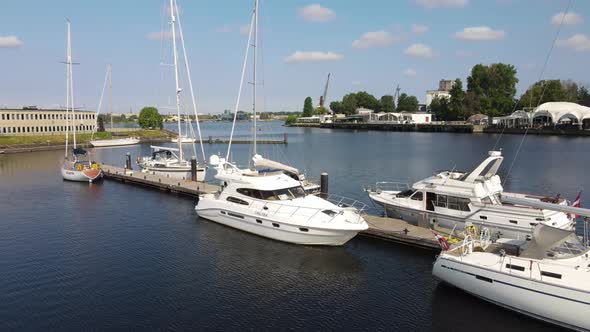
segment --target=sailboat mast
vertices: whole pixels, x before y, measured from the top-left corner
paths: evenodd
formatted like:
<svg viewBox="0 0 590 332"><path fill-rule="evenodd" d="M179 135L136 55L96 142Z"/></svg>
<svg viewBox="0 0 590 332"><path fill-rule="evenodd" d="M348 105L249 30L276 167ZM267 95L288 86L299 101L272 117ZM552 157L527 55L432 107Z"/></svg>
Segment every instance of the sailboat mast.
<svg viewBox="0 0 590 332"><path fill-rule="evenodd" d="M108 65L109 85L109 107L110 119L111 133L113 130L113 118L112 99L112 65L110 64Z"/></svg>
<svg viewBox="0 0 590 332"><path fill-rule="evenodd" d="M253 131L254 129L253 138L253 154L256 155L257 153L257 130L256 107L256 96L257 98L256 89L257 85L256 74L257 56L258 34L258 0L255 0L255 5L254 28L254 43L253 48L254 46L253 65Z"/></svg>
<svg viewBox="0 0 590 332"><path fill-rule="evenodd" d="M73 148L76 149L76 119L74 103L73 88L73 80L72 61L71 38L71 32L70 23L68 19L68 31L67 36L68 40L67 45L68 43L67 51L68 55L67 56L67 65L69 76L69 91L70 107L72 115L72 120L73 144Z"/></svg>
<svg viewBox="0 0 590 332"><path fill-rule="evenodd" d="M181 135L180 109L180 95L181 89L179 88L178 65L178 56L176 46L175 18L174 9L174 0L170 0L171 29L172 44L173 48L174 67L175 78L176 98L176 105L178 120L177 118L178 134L178 139L179 155L180 161L184 160L183 155Z"/></svg>
<svg viewBox="0 0 590 332"><path fill-rule="evenodd" d="M70 125L69 116L69 107L70 95L69 97L70 89L70 70L69 72L70 54L69 50L70 48L70 22L68 18L67 23L67 35L66 58L66 118L66 132L65 155L66 159L68 155L69 131L69 123Z"/></svg>

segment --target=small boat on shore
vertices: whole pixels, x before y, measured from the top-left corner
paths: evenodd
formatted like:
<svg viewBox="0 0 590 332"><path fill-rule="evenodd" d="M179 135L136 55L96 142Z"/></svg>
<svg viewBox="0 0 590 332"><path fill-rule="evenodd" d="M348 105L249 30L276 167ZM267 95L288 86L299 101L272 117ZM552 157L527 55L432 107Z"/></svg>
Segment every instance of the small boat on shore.
<svg viewBox="0 0 590 332"><path fill-rule="evenodd" d="M371 200L384 207L387 216L399 218L414 224L421 222L433 227L436 225L459 231L470 225L486 227L492 232L493 236L520 239L530 236L533 227L540 223L561 229L572 230L576 221L565 213L541 208L534 208L508 202L511 198L520 198L538 201L550 200L559 205L567 206L568 202L559 196L554 198L527 194L504 192L500 177L496 174L503 160L501 151L490 151L488 157L471 172L453 170L439 172L435 175L419 181L411 185L388 182L379 182L375 187L366 190Z"/></svg>
<svg viewBox="0 0 590 332"><path fill-rule="evenodd" d="M484 230L481 237L477 240L468 235L462 243L448 250L443 250L436 260L433 269L433 275L439 279L484 300L534 318L575 330L590 330L590 283L588 282L590 274L590 249L581 242L574 232L553 227L538 223L534 228L531 241L500 238L496 241L491 241L489 233Z"/></svg>
<svg viewBox="0 0 590 332"><path fill-rule="evenodd" d="M140 139L135 137L127 137L123 138L119 138L100 140L93 140L89 142L95 147L108 147L119 146L134 145L140 143Z"/></svg>

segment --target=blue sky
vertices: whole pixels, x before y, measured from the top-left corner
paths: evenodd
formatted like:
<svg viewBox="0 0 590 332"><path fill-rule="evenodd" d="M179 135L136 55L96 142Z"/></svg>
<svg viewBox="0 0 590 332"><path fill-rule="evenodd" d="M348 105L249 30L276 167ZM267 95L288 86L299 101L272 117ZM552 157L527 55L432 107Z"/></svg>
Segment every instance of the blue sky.
<svg viewBox="0 0 590 332"><path fill-rule="evenodd" d="M465 78L474 64L500 62L512 63L518 68L519 94L538 79L546 55L556 32L560 16L553 17L567 8L567 0L369 0L361 2L350 0L295 1L261 0L260 11L260 70L259 111L301 110L305 96L312 95L315 104L322 93L327 73L333 74L327 101L339 99L348 92L365 90L377 96L392 93L398 83L403 92L416 95L423 103L426 89L436 89L439 79ZM113 100L115 112L137 111L144 105L166 106L174 90L170 68L160 66L162 52L169 61L170 48L149 36L159 33L169 20L163 16L165 1L154 0L48 1L21 0L3 3L0 13L0 107L18 107L25 105L59 106L65 104L65 66L59 62L65 57L66 17L72 20L74 60L82 64L74 68L75 99L77 105L95 109L98 103L107 64L113 64ZM185 39L199 111L203 113L218 113L234 107L247 36L241 30L249 22L253 1L221 0L177 0L180 7ZM543 78L571 79L587 84L590 61L590 1L574 0L562 27L557 43ZM250 90L247 85L240 109L249 109L251 101Z"/></svg>

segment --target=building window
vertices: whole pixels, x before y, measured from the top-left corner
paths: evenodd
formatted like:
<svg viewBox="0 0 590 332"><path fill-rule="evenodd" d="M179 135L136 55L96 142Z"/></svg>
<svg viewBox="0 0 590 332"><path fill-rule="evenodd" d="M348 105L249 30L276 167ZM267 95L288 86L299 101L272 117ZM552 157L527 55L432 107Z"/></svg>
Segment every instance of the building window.
<svg viewBox="0 0 590 332"><path fill-rule="evenodd" d="M5 120L5 114L2 114L2 120Z"/></svg>

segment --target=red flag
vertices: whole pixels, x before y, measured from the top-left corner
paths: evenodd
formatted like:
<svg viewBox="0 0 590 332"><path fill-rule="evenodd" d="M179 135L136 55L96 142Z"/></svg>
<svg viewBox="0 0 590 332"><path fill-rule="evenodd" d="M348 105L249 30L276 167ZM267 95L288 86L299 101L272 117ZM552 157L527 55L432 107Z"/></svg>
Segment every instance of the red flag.
<svg viewBox="0 0 590 332"><path fill-rule="evenodd" d="M433 233L436 239L437 239L442 250L445 251L449 250L450 246L448 242L445 238L441 236L436 232L433 231Z"/></svg>
<svg viewBox="0 0 590 332"><path fill-rule="evenodd" d="M579 208L580 207L581 193L583 191L580 191L577 196L575 200L574 201L570 206ZM573 215L573 216L573 220L574 219L578 217L580 216L576 214ZM568 217L572 217L571 216L568 212Z"/></svg>

